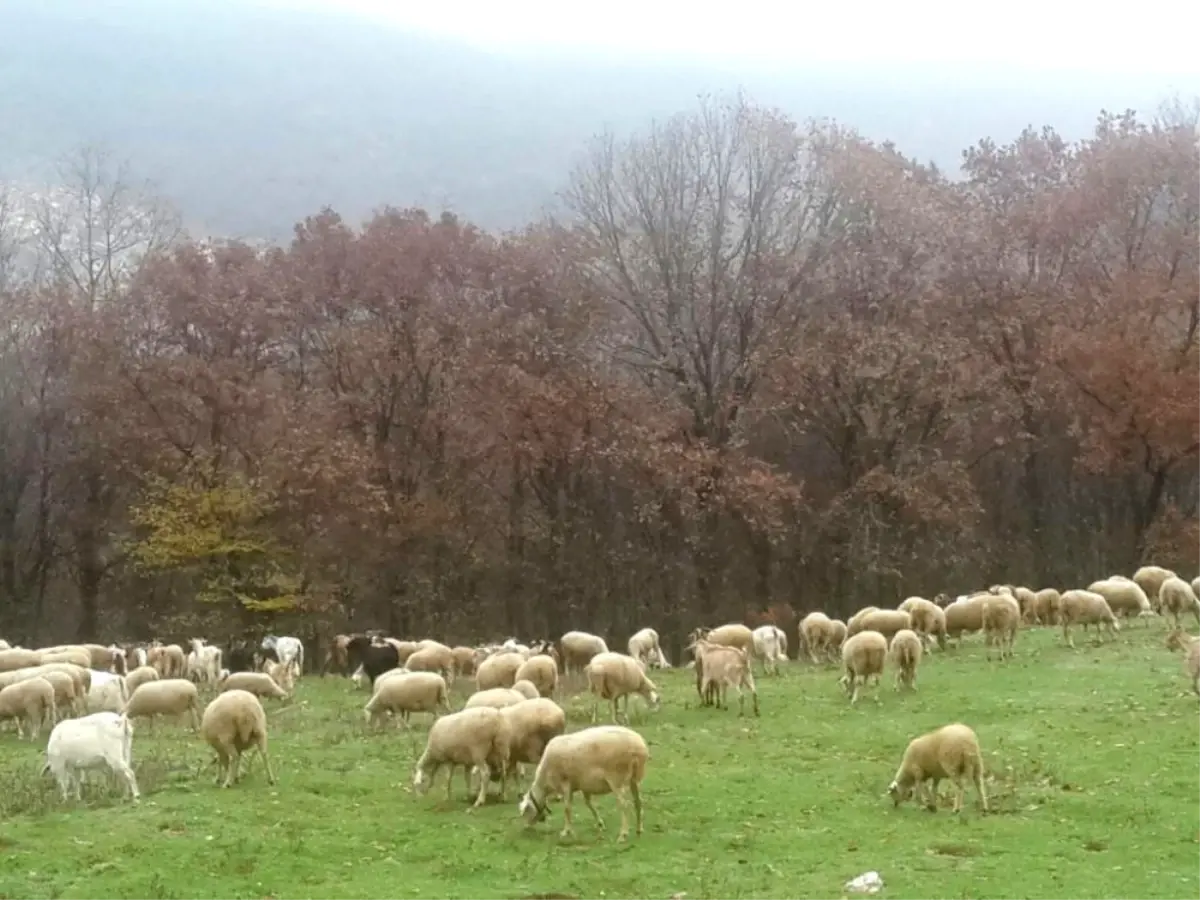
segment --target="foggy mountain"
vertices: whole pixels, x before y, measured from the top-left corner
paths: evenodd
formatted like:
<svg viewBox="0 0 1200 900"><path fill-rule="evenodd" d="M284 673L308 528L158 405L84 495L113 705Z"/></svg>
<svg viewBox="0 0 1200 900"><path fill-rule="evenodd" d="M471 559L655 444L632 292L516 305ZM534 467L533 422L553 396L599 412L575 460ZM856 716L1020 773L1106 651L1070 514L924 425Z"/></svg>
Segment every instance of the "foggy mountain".
<svg viewBox="0 0 1200 900"><path fill-rule="evenodd" d="M697 93L745 88L757 101L778 105L797 119L832 116L877 139L891 139L904 151L954 170L962 149L985 135L1008 141L1027 124L1052 124L1070 139L1085 136L1101 107L1150 112L1175 91L1192 97L1198 85L1116 76L1020 76L1008 71L894 68L803 67L803 36L797 36L797 65L787 76L673 61L631 63L561 54L501 55L331 12L263 8L247 0L5 0L0 5L0 178L46 181L54 159L85 143L106 147L178 204L193 229L241 236L284 237L294 222L327 204L354 219L384 204L450 208L487 227L520 226L549 203L590 136L608 126L623 132L694 106Z"/></svg>

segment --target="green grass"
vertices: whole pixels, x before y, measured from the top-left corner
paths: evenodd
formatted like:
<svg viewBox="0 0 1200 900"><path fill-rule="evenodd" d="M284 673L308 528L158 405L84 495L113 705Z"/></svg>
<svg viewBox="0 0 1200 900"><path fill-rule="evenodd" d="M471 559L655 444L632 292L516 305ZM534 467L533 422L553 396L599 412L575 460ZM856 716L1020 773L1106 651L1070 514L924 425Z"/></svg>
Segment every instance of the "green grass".
<svg viewBox="0 0 1200 900"><path fill-rule="evenodd" d="M561 802L546 823L527 829L516 815L517 793L471 813L459 774L452 807L444 804L441 781L422 799L408 789L427 726L367 735L360 711L366 698L343 679L306 678L291 707L269 706L272 754L280 784L270 788L257 758L239 785L224 791L214 787L209 750L181 725L138 729L133 753L144 800L136 807L100 777L86 787L84 804L61 804L51 778L38 779L44 743L29 745L5 730L0 742L0 898L83 897L636 897L661 898L842 896L844 881L873 868L885 879L881 897L1082 897L1193 898L1200 896L1198 711L1178 655L1164 650L1162 624L1125 630L1117 643L1066 650L1048 630L1023 632L1011 663L988 663L978 637L958 650L926 657L916 695L896 695L887 676L877 702L870 693L851 709L836 685L837 672L792 663L781 678L759 677L762 718L697 707L690 671L660 675L664 708L649 715L635 699L633 725L646 736L652 755L643 787L646 832L623 846L615 843L619 815L613 797L596 800L609 831L598 836L582 803L576 807L576 838L560 842ZM984 749L992 814L980 817L972 790L961 818L950 813L948 784L936 815L909 803L896 810L884 794L909 738L953 720L973 725ZM587 698L573 697L567 704L570 729L587 724Z"/></svg>

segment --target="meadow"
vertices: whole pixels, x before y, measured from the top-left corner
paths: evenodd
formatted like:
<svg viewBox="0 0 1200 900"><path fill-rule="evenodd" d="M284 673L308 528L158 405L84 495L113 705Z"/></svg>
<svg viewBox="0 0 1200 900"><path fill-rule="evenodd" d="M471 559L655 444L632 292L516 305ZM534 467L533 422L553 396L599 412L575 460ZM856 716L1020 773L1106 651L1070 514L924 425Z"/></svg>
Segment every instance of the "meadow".
<svg viewBox="0 0 1200 900"><path fill-rule="evenodd" d="M758 676L762 717L699 707L690 670L653 674L664 696L658 713L632 700L632 725L647 738L652 756L643 788L646 833L621 846L614 842L620 815L613 797L596 800L609 829L598 835L582 803L576 807L576 837L560 840L561 802L546 822L528 829L516 814L517 790L472 812L459 773L452 806L445 803L442 779L421 799L410 790L413 763L423 748L428 716L418 716L411 734L392 726L368 733L360 710L368 697L343 678L305 677L291 702L268 701L272 759L280 782L272 789L256 757L238 785L226 791L214 786L209 750L182 725L139 726L132 751L143 798L138 806L96 775L82 802L61 803L51 777L39 778L46 735L32 745L0 732L0 898L235 898L354 897L542 898L594 897L700 898L844 896L843 882L872 869L882 874L882 898L1084 897L1196 898L1200 893L1200 717L1178 655L1163 649L1164 625L1128 626L1115 644L1093 645L1077 634L1075 651L1064 647L1057 631L1024 630L1012 662L988 662L978 636L944 653L927 654L914 694L896 694L889 674L852 709L837 685L837 670L791 662L780 677ZM984 750L991 814L981 817L972 788L961 816L952 815L947 782L936 814L909 803L895 810L885 792L910 738L953 720L974 726ZM571 730L588 724L591 700L578 694L563 700Z"/></svg>

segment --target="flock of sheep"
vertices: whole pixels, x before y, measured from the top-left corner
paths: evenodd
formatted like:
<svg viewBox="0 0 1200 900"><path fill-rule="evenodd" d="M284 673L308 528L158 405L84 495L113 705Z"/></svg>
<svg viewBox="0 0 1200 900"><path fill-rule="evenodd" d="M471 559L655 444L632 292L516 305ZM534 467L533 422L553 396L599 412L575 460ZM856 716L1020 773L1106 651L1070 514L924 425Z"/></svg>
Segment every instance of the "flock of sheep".
<svg viewBox="0 0 1200 900"><path fill-rule="evenodd" d="M591 798L612 793L621 808L620 842L628 838L630 806L639 835L644 828L639 788L651 756L644 738L628 726L628 697L639 694L653 710L661 703L649 669L670 667L655 630L646 627L630 638L626 653L611 652L602 637L578 631L527 646L513 640L476 647L450 647L434 640L404 641L374 633L336 636L319 674L335 669L372 690L363 712L369 728L391 715L406 727L413 712L435 716L413 774L413 793L424 794L444 768L449 799L455 768L460 767L476 808L486 801L490 782L498 782L502 800L509 781L525 781L524 765L534 772L517 808L530 823L546 818L550 798L563 796L564 836L572 831L572 799L579 793L601 829L605 828ZM273 785L263 698L289 698L304 672L304 646L297 638L268 636L256 648L239 642L225 651L198 638L190 641L190 653L177 644L136 646L82 644L27 650L0 641L0 722L15 718L18 737L38 738L43 722L53 723L42 773L52 773L65 799L80 796L82 772L103 767L124 779L135 802L140 794L131 761L134 720L185 716L216 753L218 783L228 788L236 779L242 753L257 748ZM1085 590L1034 590L1004 585L960 597L908 598L895 610L866 607L844 622L813 611L798 624L799 651L815 663L841 661L841 683L853 705L873 679L877 687L888 664L895 670L895 689L915 689L918 670L931 645L982 631L989 654L1010 657L1021 625L1062 626L1064 642L1071 646L1074 625L1112 634L1120 630L1120 618L1164 616L1173 620L1166 646L1182 650L1194 691L1200 695L1200 639L1181 632L1181 617L1191 614L1200 627L1200 578L1189 584L1167 570L1151 566L1093 583ZM779 627L732 624L691 632L689 646L701 705L726 706L728 689L736 690L743 715L747 693L759 715L754 663L773 673L787 658L787 637ZM982 756L974 731L956 722L912 740L888 789L897 805L913 795L935 809L938 783L945 778L956 784L955 811L960 811L968 784L975 784L982 810L987 809ZM565 712L553 698L561 693L561 678L582 677L592 698L592 726L567 734ZM451 709L450 688L456 679L473 679L475 689L458 712ZM595 725L601 701L610 704L613 725ZM200 688L216 692L201 710Z"/></svg>

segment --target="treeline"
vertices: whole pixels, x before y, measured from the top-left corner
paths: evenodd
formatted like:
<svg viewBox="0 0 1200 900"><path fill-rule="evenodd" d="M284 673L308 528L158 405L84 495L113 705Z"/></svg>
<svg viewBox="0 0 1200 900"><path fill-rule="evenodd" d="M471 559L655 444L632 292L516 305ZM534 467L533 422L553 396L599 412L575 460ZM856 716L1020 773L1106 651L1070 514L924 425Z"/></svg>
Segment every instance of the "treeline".
<svg viewBox="0 0 1200 900"><path fill-rule="evenodd" d="M0 635L30 644L283 627L299 633L370 627L455 640L552 635L576 626L618 637L651 623L673 644L694 624L769 617L786 627L809 608L838 612L1002 581L1067 588L1150 561L1192 573L1198 560L1200 169L1194 115L1175 107L1150 120L1102 113L1092 138L1072 145L1048 128L969 148L956 180L831 122L797 123L741 97L710 100L626 143L599 137L563 192L572 217L500 236L418 210L388 210L355 228L327 209L298 225L290 245L260 247L183 237L173 215L97 153L82 152L55 198L0 198Z"/></svg>

